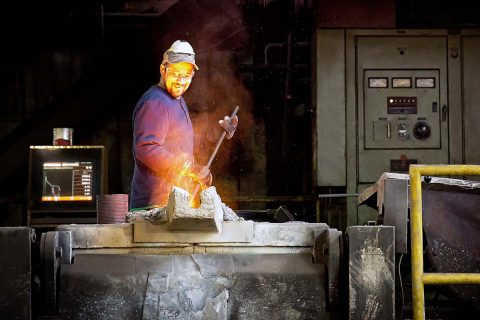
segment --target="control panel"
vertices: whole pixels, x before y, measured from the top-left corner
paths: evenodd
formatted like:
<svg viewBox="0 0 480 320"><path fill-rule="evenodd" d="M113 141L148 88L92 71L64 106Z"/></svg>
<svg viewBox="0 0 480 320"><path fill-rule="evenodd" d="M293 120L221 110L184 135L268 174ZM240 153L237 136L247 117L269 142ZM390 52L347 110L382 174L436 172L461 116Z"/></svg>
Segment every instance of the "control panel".
<svg viewBox="0 0 480 320"><path fill-rule="evenodd" d="M439 107L440 95L438 84L439 70L373 70L364 70L364 86L363 90L364 106L364 117L363 133L365 149L436 149L441 148L441 111Z"/></svg>

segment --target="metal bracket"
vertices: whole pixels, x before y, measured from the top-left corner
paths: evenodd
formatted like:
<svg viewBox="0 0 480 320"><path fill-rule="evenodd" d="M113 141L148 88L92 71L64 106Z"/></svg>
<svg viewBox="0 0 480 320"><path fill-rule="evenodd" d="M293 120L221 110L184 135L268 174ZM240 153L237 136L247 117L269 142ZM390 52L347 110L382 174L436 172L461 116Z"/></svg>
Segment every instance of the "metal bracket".
<svg viewBox="0 0 480 320"><path fill-rule="evenodd" d="M339 288L340 282L339 278L340 272L340 266L342 255L342 232L335 229L326 229L322 230L314 230L314 239L315 239L313 251L313 259L314 263L321 263L325 265L326 294L327 310L337 310L339 303Z"/></svg>
<svg viewBox="0 0 480 320"><path fill-rule="evenodd" d="M72 264L72 236L71 231L51 231L42 234L40 242L40 256L42 264L42 289L44 300L44 315L54 315L58 313L59 280L60 268L61 264Z"/></svg>

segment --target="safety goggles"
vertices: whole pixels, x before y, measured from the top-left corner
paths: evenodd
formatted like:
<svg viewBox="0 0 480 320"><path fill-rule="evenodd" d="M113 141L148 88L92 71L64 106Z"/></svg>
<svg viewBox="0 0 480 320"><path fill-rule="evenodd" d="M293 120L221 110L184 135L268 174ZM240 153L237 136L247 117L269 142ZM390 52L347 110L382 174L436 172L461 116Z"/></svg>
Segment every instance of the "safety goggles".
<svg viewBox="0 0 480 320"><path fill-rule="evenodd" d="M167 67L166 69L167 75L176 79L176 80L185 79L183 80L189 81L193 78L194 74L194 72L186 74L183 74L172 68Z"/></svg>

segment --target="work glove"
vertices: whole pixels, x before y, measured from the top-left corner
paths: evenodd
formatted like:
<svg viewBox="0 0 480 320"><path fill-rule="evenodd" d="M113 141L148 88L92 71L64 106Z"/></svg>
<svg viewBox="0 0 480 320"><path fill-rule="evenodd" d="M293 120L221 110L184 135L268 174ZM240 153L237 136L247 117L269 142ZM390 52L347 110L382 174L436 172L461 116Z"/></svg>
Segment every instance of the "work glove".
<svg viewBox="0 0 480 320"><path fill-rule="evenodd" d="M229 116L225 116L223 120L219 120L219 122L220 126L225 130L226 134L227 132L226 137L227 139L231 139L233 136L237 127L238 123L238 116L236 115L231 118Z"/></svg>
<svg viewBox="0 0 480 320"><path fill-rule="evenodd" d="M185 153L181 153L174 160L172 166L176 176L178 176L177 181L177 185L189 190L188 183L182 178L186 177L191 179L190 181L196 182L201 184L202 189L208 188L211 184L213 179L210 171L208 167L200 165L194 162L193 156Z"/></svg>

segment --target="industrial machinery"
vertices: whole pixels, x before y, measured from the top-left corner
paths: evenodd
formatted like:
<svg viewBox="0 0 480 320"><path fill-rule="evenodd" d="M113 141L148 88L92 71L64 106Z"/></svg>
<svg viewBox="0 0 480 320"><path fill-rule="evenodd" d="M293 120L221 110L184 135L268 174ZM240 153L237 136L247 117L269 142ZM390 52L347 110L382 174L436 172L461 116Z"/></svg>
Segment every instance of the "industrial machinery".
<svg viewBox="0 0 480 320"><path fill-rule="evenodd" d="M383 173L375 184L365 190L358 198L358 203L368 205L378 211L377 223L394 227L395 251L398 257L397 265L400 277L398 286L401 290L397 309L399 314L409 316L413 313L414 319L425 319L425 317L436 319L474 318L480 314L480 251L479 238L480 224L478 212L480 201L480 186L479 182L441 177L434 177L430 175L455 175L480 174L480 166L450 165L451 166L417 165L410 168L410 174ZM408 268L399 268L404 254L408 258L406 262ZM404 286L409 290L403 291Z"/></svg>
<svg viewBox="0 0 480 320"><path fill-rule="evenodd" d="M0 228L0 253L7 259L2 259L2 287L6 288L0 294L0 313L4 319L30 319L32 315L37 319L267 319L407 319L418 313L414 309L420 300L424 305L421 312L434 319L468 318L479 313L480 273L478 236L480 227L476 210L480 203L480 186L478 182L448 178L426 176L421 183L422 196L424 245L410 237L409 224L414 210L410 177L404 174L384 173L373 185L362 192L357 200L360 206L367 205L378 211L375 225L351 226L343 233L323 223L309 223L293 221L275 223L246 220L216 222L196 221L192 224L184 214L174 223L175 210L168 211L168 219L136 221L122 224L60 225L54 230L42 233L34 242L35 230L28 227ZM411 252L426 252L419 266L411 257ZM425 282L418 286L413 275L419 273ZM419 299L416 287L423 288Z"/></svg>
<svg viewBox="0 0 480 320"><path fill-rule="evenodd" d="M33 316L40 319L396 319L418 317L414 306L423 301L429 318L458 319L478 315L479 294L477 282L480 265L478 208L480 185L474 181L423 176L420 188L423 192L423 225L415 224L415 237L410 236L410 224L413 210L411 181L406 172L417 164L480 163L480 152L477 145L479 115L475 103L479 98L478 81L480 37L478 30L355 30L329 29L316 32L315 107L316 115L315 164L315 186L323 190L338 190L348 196L346 211L349 226L342 230L333 229L330 223L227 221L216 220L212 223L173 224L171 219L117 224L64 224L45 232L35 232L34 227L0 228L1 280L0 319L29 319ZM433 272L460 273L470 284L462 284L448 275L439 277L443 286L428 290L435 282ZM38 180L56 193L53 181ZM415 258L410 259L412 238ZM32 219L44 214L32 211ZM419 234L425 242L418 245Z"/></svg>
<svg viewBox="0 0 480 320"><path fill-rule="evenodd" d="M29 291L20 302L14 288L4 293L1 311L5 318L28 319L28 307L32 298L34 315L51 319L253 319L277 318L279 314L286 318L325 318L328 311L337 309L339 297L340 232L320 223L312 224L299 222L267 223L249 221L223 222L222 233L191 231L168 231L168 223L144 221L133 224L91 225L61 225L56 230L43 233L38 243L41 265L38 269L32 268L33 278L39 281L39 294ZM22 241L26 247L30 247L30 228L2 230L2 244L11 245L13 241ZM2 273L22 284L27 292L31 277L28 261L23 259L24 267L17 270L2 266ZM23 234L25 239L12 237L12 232ZM12 256L5 246L2 253ZM19 264L18 259L9 261Z"/></svg>
<svg viewBox="0 0 480 320"><path fill-rule="evenodd" d="M410 29L318 29L316 33L316 63L315 78L316 132L315 139L316 185L323 190L338 190L347 194L357 194L372 185L383 172L407 173L410 164L480 164L480 155L477 145L479 115L477 111L479 96L479 78L476 71L480 66L480 33L478 29L447 30L443 29L420 30ZM376 212L365 206L357 207L354 196L347 199L348 225L360 225L375 220Z"/></svg>
<svg viewBox="0 0 480 320"><path fill-rule="evenodd" d="M156 216L137 213L131 223L109 224L59 225L55 230L43 232L32 247L32 229L24 227L0 229L2 255L7 257L2 265L3 285L8 288L0 299L0 314L7 317L28 319L31 314L40 319L255 319L275 318L296 319L326 319L349 313L355 318L365 317L382 319L394 317L394 258L393 227L352 227L348 235L354 239L348 253L351 272L360 275L350 284L356 296L351 309L346 308L345 291L346 278L344 255L344 238L341 232L323 223L310 223L291 221L280 223L256 222L226 215L214 186L200 192L201 204L197 209L189 206L188 191L174 187L170 195L168 205ZM359 276L374 269L382 270L383 278L370 279ZM364 252L371 252L377 258L365 262ZM381 233L382 241L371 241ZM19 300L16 292L25 292Z"/></svg>

